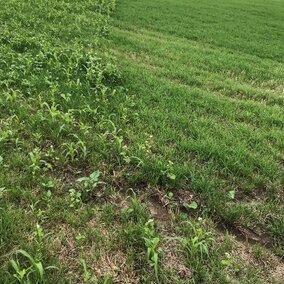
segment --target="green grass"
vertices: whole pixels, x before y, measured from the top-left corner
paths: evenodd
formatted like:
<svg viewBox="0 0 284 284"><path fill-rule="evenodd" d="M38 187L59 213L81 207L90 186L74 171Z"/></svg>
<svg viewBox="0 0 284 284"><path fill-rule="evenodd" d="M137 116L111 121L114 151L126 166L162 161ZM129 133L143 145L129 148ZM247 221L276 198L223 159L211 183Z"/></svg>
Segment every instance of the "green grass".
<svg viewBox="0 0 284 284"><path fill-rule="evenodd" d="M284 56L281 41L284 37L281 16L284 11L282 1L240 1L215 1L209 5L207 2L179 1L119 1L117 10L111 46L120 60L126 86L135 97L140 118L131 131L131 137L134 145L151 138L151 147L148 154L141 156L145 166L137 174L135 182L142 182L177 188L181 187L198 194L214 217L229 225L238 224L248 227L256 227L264 234L268 234L282 242L271 229L271 222L283 220L283 159L284 139L283 86ZM171 171L176 180L171 181L160 173ZM232 202L228 196L230 191L235 191L235 197Z"/></svg>
<svg viewBox="0 0 284 284"><path fill-rule="evenodd" d="M203 1L167 0L151 1L117 0L104 0L16 1L0 1L0 279L1 283L281 283L283 279L283 222L284 100L283 1Z"/></svg>

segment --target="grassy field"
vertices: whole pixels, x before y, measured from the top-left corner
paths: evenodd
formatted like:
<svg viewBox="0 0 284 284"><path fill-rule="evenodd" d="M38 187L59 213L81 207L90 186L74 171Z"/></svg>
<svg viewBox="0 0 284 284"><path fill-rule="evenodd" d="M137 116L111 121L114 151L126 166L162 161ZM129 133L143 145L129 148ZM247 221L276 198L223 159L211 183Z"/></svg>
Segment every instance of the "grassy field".
<svg viewBox="0 0 284 284"><path fill-rule="evenodd" d="M152 1L116 0L116 8L113 0L0 1L0 283L283 283L284 279L284 84L284 0L223 1L161 0Z"/></svg>

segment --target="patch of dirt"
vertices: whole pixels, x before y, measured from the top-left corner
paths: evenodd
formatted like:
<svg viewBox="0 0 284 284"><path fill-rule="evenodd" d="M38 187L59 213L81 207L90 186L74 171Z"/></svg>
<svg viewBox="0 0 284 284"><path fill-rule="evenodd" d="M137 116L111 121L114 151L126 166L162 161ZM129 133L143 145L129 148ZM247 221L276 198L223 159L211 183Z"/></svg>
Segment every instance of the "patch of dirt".
<svg viewBox="0 0 284 284"><path fill-rule="evenodd" d="M233 258L238 259L240 259L242 263L244 263L247 265L257 266L257 262L253 255L251 248L249 246L239 242L234 241L235 245L235 247L233 250Z"/></svg>
<svg viewBox="0 0 284 284"><path fill-rule="evenodd" d="M272 280L266 283L274 283L276 281L280 283L284 283L284 265L277 256L274 255L270 250L260 246L262 252L261 256L257 257L255 251L254 253L254 248L251 243L246 242L246 243L242 241L237 239L235 235L227 235L226 237L230 239L233 243L233 248L231 252L233 260L237 261L241 265L245 267L255 267L259 268L258 279L262 279L263 281ZM222 232L218 231L215 233L218 235L217 242L222 243L225 241L225 236Z"/></svg>
<svg viewBox="0 0 284 284"><path fill-rule="evenodd" d="M93 250L89 245L84 248L84 258L86 261L89 273L96 278L109 276L114 283L136 284L140 283L139 279L131 265L127 261L127 255L120 251L111 252L102 250L99 253L97 260L94 259ZM76 232L66 224L62 224L57 227L55 237L52 241L52 248L53 254L68 270L66 273L67 278L71 278L73 282L71 283L83 284L84 277L82 274L82 265L80 262L80 258L82 257L80 248L76 244L75 236ZM101 227L100 232L104 239L109 239L109 232L106 227ZM86 225L91 228L98 225L97 220L93 217Z"/></svg>
<svg viewBox="0 0 284 284"><path fill-rule="evenodd" d="M165 257L164 260L165 264L165 268L170 271L173 272L178 275L180 279L187 279L192 277L192 271L187 267L186 266L181 259L176 253L172 252L168 251L170 252L167 252Z"/></svg>
<svg viewBox="0 0 284 284"><path fill-rule="evenodd" d="M156 199L153 198L149 200L148 204L151 216L157 221L158 225L160 224L164 226L171 226L171 222L172 218L166 207L162 206Z"/></svg>
<svg viewBox="0 0 284 284"><path fill-rule="evenodd" d="M189 191L184 189L182 189L174 191L172 197L168 196L165 191L159 189L159 188L156 188L152 189L147 189L149 197L151 195L151 199L155 201L164 207L168 209L170 208L173 209L177 210L184 209L184 204L189 204L193 201L195 201L200 204L199 199L196 195Z"/></svg>
<svg viewBox="0 0 284 284"><path fill-rule="evenodd" d="M130 265L127 261L127 257L122 251L117 251L110 254L104 254L93 264L92 270L96 276L105 277L110 276L114 283L135 284L140 283L139 279Z"/></svg>
<svg viewBox="0 0 284 284"><path fill-rule="evenodd" d="M80 268L80 258L79 251L77 250L73 232L69 226L65 224L60 224L57 229L56 237L52 239L52 249L50 250L58 259L62 263L68 267L67 276L71 276L72 279L76 279L76 281L79 281L77 272Z"/></svg>
<svg viewBox="0 0 284 284"><path fill-rule="evenodd" d="M153 218L156 222L157 226L160 227L163 238L160 247L162 251L162 258L160 262L163 266L165 270L169 271L171 274L175 275L180 279L188 279L192 277L192 272L186 265L186 261L184 257L183 252L180 246L180 241L176 237L173 226L173 218L174 210L179 210L180 205L184 203L191 202L194 196L185 192L170 199L169 199L165 193L157 188L154 189L147 189L146 194L140 198L147 202L150 213Z"/></svg>
<svg viewBox="0 0 284 284"><path fill-rule="evenodd" d="M273 278L280 283L284 283L284 264L282 263L280 263L273 269L272 274Z"/></svg>
<svg viewBox="0 0 284 284"><path fill-rule="evenodd" d="M274 246L273 245L269 237L269 236L264 233L258 228L257 227L252 229L250 228L245 228L242 226L238 224L233 224L229 226L225 226L221 224L217 228L224 233L226 232L224 231L229 231L231 234L235 236L237 240L243 242L248 243L252 245L254 244L258 244L266 248L272 250L270 249Z"/></svg>
<svg viewBox="0 0 284 284"><path fill-rule="evenodd" d="M178 190L177 192L177 196L176 198L178 202L179 205L182 206L184 205L182 204L189 204L193 201L196 201L197 203L197 196L190 192L191 191L183 190Z"/></svg>
<svg viewBox="0 0 284 284"><path fill-rule="evenodd" d="M192 277L192 272L185 264L186 262L182 252L180 248L180 242L177 240L173 238L168 238L162 247L164 253L162 262L166 270L170 271L174 274L179 275L177 276L181 279L187 279Z"/></svg>
<svg viewBox="0 0 284 284"><path fill-rule="evenodd" d="M268 242L268 241L265 236L260 233L262 232L258 232L256 228L255 230L249 228L245 228L239 225L235 225L234 228L234 232L237 238L242 239L249 243L254 244L258 243L265 244Z"/></svg>

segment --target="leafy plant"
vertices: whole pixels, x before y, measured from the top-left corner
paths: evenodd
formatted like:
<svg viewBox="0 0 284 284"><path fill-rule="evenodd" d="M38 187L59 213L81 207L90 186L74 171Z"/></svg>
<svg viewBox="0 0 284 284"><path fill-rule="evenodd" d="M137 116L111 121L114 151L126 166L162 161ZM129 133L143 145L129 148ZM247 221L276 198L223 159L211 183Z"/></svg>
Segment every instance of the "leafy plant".
<svg viewBox="0 0 284 284"><path fill-rule="evenodd" d="M225 258L221 260L221 264L224 266L226 266L226 267L231 265L233 261L233 259L230 253L226 252L225 254Z"/></svg>
<svg viewBox="0 0 284 284"><path fill-rule="evenodd" d="M31 152L30 151L29 156L31 161L30 168L33 176L35 176L35 174L39 171L40 167L41 153L40 149L36 148Z"/></svg>
<svg viewBox="0 0 284 284"><path fill-rule="evenodd" d="M235 198L235 190L232 190L228 192L228 197L231 201L232 200Z"/></svg>
<svg viewBox="0 0 284 284"><path fill-rule="evenodd" d="M91 173L89 177L82 177L78 179L77 178L77 182L81 183L83 187L83 190L87 193L94 189L100 182L99 181L100 172L98 171L93 171L95 172Z"/></svg>
<svg viewBox="0 0 284 284"><path fill-rule="evenodd" d="M80 261L82 265L83 269L83 275L84 283L87 284L91 283L95 283L95 277L89 272L86 261L84 260L86 259L81 258Z"/></svg>
<svg viewBox="0 0 284 284"><path fill-rule="evenodd" d="M198 204L194 201L190 202L192 203L183 203L183 206L188 209L197 209L198 208Z"/></svg>
<svg viewBox="0 0 284 284"><path fill-rule="evenodd" d="M75 160L75 158L78 153L78 151L79 151L77 146L79 146L74 142L65 142L67 143L63 143L63 147L64 147L63 153L65 154L65 158L71 161L72 162L76 161Z"/></svg>
<svg viewBox="0 0 284 284"><path fill-rule="evenodd" d="M144 237L145 245L147 249L147 260L149 263L154 269L155 276L157 280L158 281L159 281L158 272L158 246L160 242L160 239L157 234L155 230L155 226L154 221L151 219L145 223L144 228Z"/></svg>
<svg viewBox="0 0 284 284"><path fill-rule="evenodd" d="M43 154L39 148L35 148L32 152L29 153L29 158L30 156L31 163L29 167L31 170L33 176L35 176L38 171L42 168L46 170L50 170L52 169L52 165L46 161L42 159L41 158Z"/></svg>
<svg viewBox="0 0 284 284"><path fill-rule="evenodd" d="M198 262L203 262L205 258L205 257L209 256L209 247L211 243L213 240L213 236L211 232L208 232L203 229L199 222L195 224L191 223L190 221L186 221L186 225L189 225L190 229L190 233L194 236L182 239L182 245L184 248L186 252L188 259L192 261L194 260Z"/></svg>
<svg viewBox="0 0 284 284"><path fill-rule="evenodd" d="M148 218L148 217L145 206L140 202L136 194L134 192L133 195L131 198L130 206L123 209L122 211L122 215L124 219L129 221L130 220L136 223L140 223L144 224L144 223Z"/></svg>
<svg viewBox="0 0 284 284"><path fill-rule="evenodd" d="M44 267L42 263L42 262L36 259L27 252L21 249L16 251L17 256L17 260L12 260L10 261L11 265L14 270L13 277L19 282L17 283L26 284L34 284L43 283L45 279L45 274L46 270L51 269L56 269L58 268L54 266L50 266ZM27 266L21 264L19 260L19 255L23 256L28 262Z"/></svg>
<svg viewBox="0 0 284 284"><path fill-rule="evenodd" d="M161 171L162 175L165 176L170 180L174 181L176 178L176 176L174 172L174 163L171 161L170 160L166 166L166 169L162 170Z"/></svg>
<svg viewBox="0 0 284 284"><path fill-rule="evenodd" d="M78 205L82 202L81 193L78 191L72 188L73 189L69 189L70 201L70 205L68 205L72 208L78 207Z"/></svg>

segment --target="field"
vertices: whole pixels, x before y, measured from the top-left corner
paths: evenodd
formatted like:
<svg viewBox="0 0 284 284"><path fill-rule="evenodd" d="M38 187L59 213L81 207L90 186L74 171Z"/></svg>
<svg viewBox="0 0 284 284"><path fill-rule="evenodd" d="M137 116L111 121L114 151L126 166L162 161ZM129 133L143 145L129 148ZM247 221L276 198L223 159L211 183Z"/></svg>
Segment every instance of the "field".
<svg viewBox="0 0 284 284"><path fill-rule="evenodd" d="M205 1L181 0L96 0L0 1L0 279L0 283L283 283L284 279L284 59L284 0L226 0Z"/></svg>

